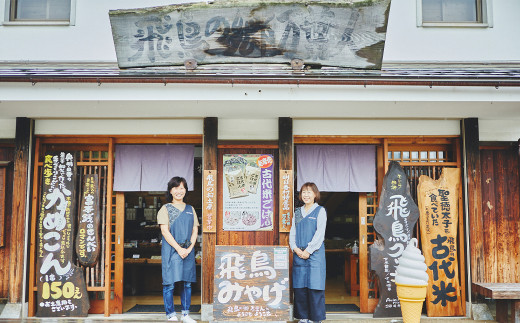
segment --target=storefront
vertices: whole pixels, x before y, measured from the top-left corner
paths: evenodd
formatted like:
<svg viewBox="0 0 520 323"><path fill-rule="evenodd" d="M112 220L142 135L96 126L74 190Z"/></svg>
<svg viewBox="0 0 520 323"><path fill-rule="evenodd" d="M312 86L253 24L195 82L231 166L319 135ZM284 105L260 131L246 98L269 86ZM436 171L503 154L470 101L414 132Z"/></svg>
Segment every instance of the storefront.
<svg viewBox="0 0 520 323"><path fill-rule="evenodd" d="M286 212L288 200L295 207L299 206L298 191L302 180L318 181L314 173L304 169L317 169L312 157L317 155L324 164L317 174L330 173L338 182L330 184L331 179L323 181L323 204L329 212L325 244L326 248L328 273L326 301L331 311L372 313L378 301L378 283L370 266L369 249L376 239L373 220L377 207L383 178L390 161L398 161L406 171L414 196L419 176L424 174L437 179L443 167L460 167L460 136L456 134L432 136L336 136L295 134L292 129L306 124L307 120L279 119L279 140L255 141L218 140L218 118L205 118L201 135L187 134L156 136L84 136L36 135L35 154L38 158L33 171L33 196L40 196L45 153L58 151L77 152L77 174L98 174L100 190L100 224L101 250L99 260L93 267L83 267L90 303L89 313L124 313L137 305L162 303L160 273L160 233L154 218L156 210L164 203L164 191L145 182L145 176L156 178L145 164L152 162L152 168L169 169L166 155L158 156L157 151L165 151L175 147L187 147L192 151L182 160L192 160L182 175L188 177L191 172L193 186L188 193L187 202L195 207L202 225L197 252L201 260L197 265L198 283L193 295L193 305L200 308L202 316L212 315L214 296L215 246L268 245L287 246L290 226L286 214L292 217L292 209ZM264 156L273 156L273 210L272 227L265 230L242 228L234 229L224 214L227 185L224 168L225 159L231 156ZM30 273L29 316L35 315L37 290L33 282L37 281L35 250L31 248ZM31 210L31 227L35 230L40 208L38 199L33 199ZM461 285L460 303L465 304L464 261L460 261ZM209 185L215 185L215 204L203 192ZM463 221L461 212L459 244L464 244ZM290 198L285 198L283 181L289 184ZM207 174L215 174L215 184L207 181ZM31 245L37 246L37 234L33 231ZM367 163L367 156L371 167L364 170L356 169ZM155 156L148 162L136 155ZM130 165L119 165L123 159L131 161ZM465 259L464 248L460 248L460 259ZM136 149L137 155L123 152ZM352 157L344 159L346 149ZM357 173L359 183L352 184ZM124 174L127 180L115 179ZM356 161L358 155L366 156ZM339 175L349 173L346 178ZM142 174L135 174L137 168Z"/></svg>

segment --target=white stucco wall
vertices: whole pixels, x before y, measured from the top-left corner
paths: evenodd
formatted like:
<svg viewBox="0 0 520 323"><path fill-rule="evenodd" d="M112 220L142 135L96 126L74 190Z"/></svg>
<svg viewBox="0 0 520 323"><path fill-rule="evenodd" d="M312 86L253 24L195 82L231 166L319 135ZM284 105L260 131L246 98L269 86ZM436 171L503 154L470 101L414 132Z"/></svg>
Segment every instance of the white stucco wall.
<svg viewBox="0 0 520 323"><path fill-rule="evenodd" d="M389 63L418 62L520 62L520 42L514 41L516 35L520 35L520 20L517 15L520 10L520 0L492 0L493 28L459 28L417 27L416 0L392 0L384 57L384 61ZM150 0L145 2L137 0L113 0L109 1L93 0L76 0L76 18L74 26L26 26L0 25L0 42L2 46L0 53L0 61L15 61L24 62L28 61L49 62L115 62L116 58L112 39L108 13L112 9L138 8L180 3L184 0ZM0 0L0 22L5 16L5 2L10 0Z"/></svg>
<svg viewBox="0 0 520 323"><path fill-rule="evenodd" d="M15 138L16 128L16 120L15 118L3 119L0 118L0 139L11 139Z"/></svg>

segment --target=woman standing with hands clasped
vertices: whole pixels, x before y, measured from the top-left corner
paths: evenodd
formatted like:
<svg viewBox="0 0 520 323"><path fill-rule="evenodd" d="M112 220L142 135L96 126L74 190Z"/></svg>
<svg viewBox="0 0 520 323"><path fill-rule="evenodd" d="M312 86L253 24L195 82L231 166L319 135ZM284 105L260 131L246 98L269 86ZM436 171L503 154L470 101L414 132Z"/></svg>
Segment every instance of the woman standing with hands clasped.
<svg viewBox="0 0 520 323"><path fill-rule="evenodd" d="M299 198L305 205L296 209L294 215L289 237L289 241L290 247L293 251L293 270L292 275L293 279L294 301L294 316L300 323L311 322L319 322L326 319L325 310L325 284L326 270L324 241L327 217L325 208L317 204L320 198L320 193L315 183L307 182L302 187L299 194Z"/></svg>
<svg viewBox="0 0 520 323"><path fill-rule="evenodd" d="M173 295L175 282L181 282L183 286L181 293L182 316L181 321L188 323L197 322L189 316L189 311L191 303L191 283L196 281L196 275L195 260L193 248L197 238L199 225L197 216L193 207L184 203L184 198L188 189L188 187L185 179L181 177L173 177L168 183L167 187L166 198L168 203L162 206L157 215L157 221L160 226L162 235L162 247L161 251L162 265L163 295L165 310L168 321L178 321L174 308Z"/></svg>

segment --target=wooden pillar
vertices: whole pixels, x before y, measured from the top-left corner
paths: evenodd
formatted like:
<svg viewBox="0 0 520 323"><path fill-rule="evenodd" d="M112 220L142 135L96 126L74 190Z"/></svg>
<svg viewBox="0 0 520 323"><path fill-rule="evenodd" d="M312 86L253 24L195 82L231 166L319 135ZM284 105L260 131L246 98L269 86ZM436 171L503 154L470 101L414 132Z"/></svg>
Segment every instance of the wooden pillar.
<svg viewBox="0 0 520 323"><path fill-rule="evenodd" d="M477 118L470 118L462 120L462 125L464 137L463 140L466 166L467 186L467 196L468 210L469 228L471 264L471 278L472 282L483 282L486 273L485 272L483 238L483 227L481 185L481 168L479 144L479 130Z"/></svg>
<svg viewBox="0 0 520 323"><path fill-rule="evenodd" d="M286 117L280 117L279 120L279 170L293 170L293 127L292 118ZM279 244L285 246L289 246L289 233L280 232L279 237Z"/></svg>
<svg viewBox="0 0 520 323"><path fill-rule="evenodd" d="M13 190L10 241L11 248L9 264L9 303L22 303L23 274L25 241L25 224L28 190L28 180L29 164L31 151L32 125L32 120L27 118L16 117L16 131L14 161Z"/></svg>
<svg viewBox="0 0 520 323"><path fill-rule="evenodd" d="M203 232L202 261L202 268L204 268L201 275L202 277L202 304L212 304L213 297L214 271L214 262L216 239L216 232ZM217 170L218 142L218 118L214 117L206 117L204 121L203 148L203 170ZM217 208L217 200L216 198L214 207ZM214 221L218 221L219 217L218 214Z"/></svg>

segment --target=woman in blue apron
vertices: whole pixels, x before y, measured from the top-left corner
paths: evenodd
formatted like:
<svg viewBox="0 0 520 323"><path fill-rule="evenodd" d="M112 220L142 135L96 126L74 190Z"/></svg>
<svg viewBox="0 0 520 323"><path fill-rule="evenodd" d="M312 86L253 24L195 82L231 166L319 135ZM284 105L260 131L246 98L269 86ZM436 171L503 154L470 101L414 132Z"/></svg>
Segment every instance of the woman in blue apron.
<svg viewBox="0 0 520 323"><path fill-rule="evenodd" d="M300 191L299 198L305 205L296 209L290 232L289 241L290 247L293 251L293 269L292 276L294 296L294 316L300 323L311 322L319 322L325 320L325 287L326 269L324 241L327 217L325 208L317 204L320 198L320 193L317 187L314 183L307 182L302 187Z"/></svg>
<svg viewBox="0 0 520 323"><path fill-rule="evenodd" d="M160 226L162 235L162 247L161 251L162 265L163 295L166 316L169 321L178 321L174 307L173 298L174 286L175 282L181 282L182 287L181 296L181 302L182 314L181 321L188 323L197 322L189 316L189 310L191 303L191 283L196 281L195 257L193 248L198 234L198 228L199 224L194 208L183 201L188 187L185 179L181 177L173 177L169 182L166 196L168 203L162 206L157 215L157 221Z"/></svg>

